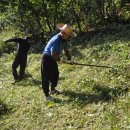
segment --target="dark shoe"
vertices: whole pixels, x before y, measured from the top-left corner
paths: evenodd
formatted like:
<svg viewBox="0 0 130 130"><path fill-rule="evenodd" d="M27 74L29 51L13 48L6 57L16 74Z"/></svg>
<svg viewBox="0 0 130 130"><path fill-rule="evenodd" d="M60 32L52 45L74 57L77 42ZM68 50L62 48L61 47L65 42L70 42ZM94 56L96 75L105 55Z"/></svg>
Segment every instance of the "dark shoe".
<svg viewBox="0 0 130 130"><path fill-rule="evenodd" d="M57 94L57 95L61 94L61 92L55 89L49 93L52 94Z"/></svg>

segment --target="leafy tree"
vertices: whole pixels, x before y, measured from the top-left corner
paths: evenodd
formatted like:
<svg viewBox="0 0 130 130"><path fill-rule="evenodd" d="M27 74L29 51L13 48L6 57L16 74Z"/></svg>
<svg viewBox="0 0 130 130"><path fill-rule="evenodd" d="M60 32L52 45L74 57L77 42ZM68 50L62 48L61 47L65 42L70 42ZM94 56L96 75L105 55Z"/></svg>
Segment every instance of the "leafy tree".
<svg viewBox="0 0 130 130"><path fill-rule="evenodd" d="M105 26L113 22L124 23L121 21L126 21L127 18L128 24L130 20L129 12L129 8L127 8L130 2L129 0L63 0L10 0L0 0L0 13L1 11L0 18L0 27L2 28L6 27L7 28L12 28L16 30L18 30L24 35L32 34L34 40L38 45L41 44L45 43L48 38L53 35L54 30L56 30L56 24L61 22L64 23L69 23L74 26L75 29L79 32L86 31L90 31L91 29L92 28Z"/></svg>

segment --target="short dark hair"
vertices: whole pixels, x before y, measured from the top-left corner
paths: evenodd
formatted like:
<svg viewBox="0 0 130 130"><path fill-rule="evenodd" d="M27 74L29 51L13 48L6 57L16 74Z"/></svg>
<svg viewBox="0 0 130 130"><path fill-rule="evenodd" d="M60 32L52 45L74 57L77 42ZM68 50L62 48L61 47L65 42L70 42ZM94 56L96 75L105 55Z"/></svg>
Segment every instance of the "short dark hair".
<svg viewBox="0 0 130 130"><path fill-rule="evenodd" d="M27 40L32 39L32 37L28 36L26 38Z"/></svg>

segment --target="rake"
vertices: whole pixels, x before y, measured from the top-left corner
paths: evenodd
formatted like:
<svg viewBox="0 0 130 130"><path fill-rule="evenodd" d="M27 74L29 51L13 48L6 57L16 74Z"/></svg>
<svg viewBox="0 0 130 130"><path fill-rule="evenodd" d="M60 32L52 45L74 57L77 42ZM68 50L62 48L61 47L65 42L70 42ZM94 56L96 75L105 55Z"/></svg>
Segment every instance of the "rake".
<svg viewBox="0 0 130 130"><path fill-rule="evenodd" d="M99 65L87 64L82 63L70 62L63 61L62 63L73 65L79 65L84 66L97 67L109 68L113 68L109 66Z"/></svg>

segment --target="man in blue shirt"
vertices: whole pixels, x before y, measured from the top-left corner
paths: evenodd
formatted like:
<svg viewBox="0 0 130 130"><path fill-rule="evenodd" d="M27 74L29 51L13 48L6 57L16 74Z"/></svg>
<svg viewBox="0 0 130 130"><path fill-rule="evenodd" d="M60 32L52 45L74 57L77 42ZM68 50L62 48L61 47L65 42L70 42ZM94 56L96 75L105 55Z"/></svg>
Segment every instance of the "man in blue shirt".
<svg viewBox="0 0 130 130"><path fill-rule="evenodd" d="M44 49L42 57L41 66L41 71L42 83L42 87L47 101L48 100L54 101L54 98L49 94L57 93L55 94L60 94L60 92L59 91L55 89L57 85L59 77L59 72L57 62L61 61L60 60L60 53L63 52L66 56L68 60L71 60L71 57L67 48L67 40L71 37L75 37L76 35L73 31L71 27L67 24L63 24L61 25L57 25L57 27L60 31L61 32L57 34L51 38ZM49 90L49 84L51 84L51 93Z"/></svg>

